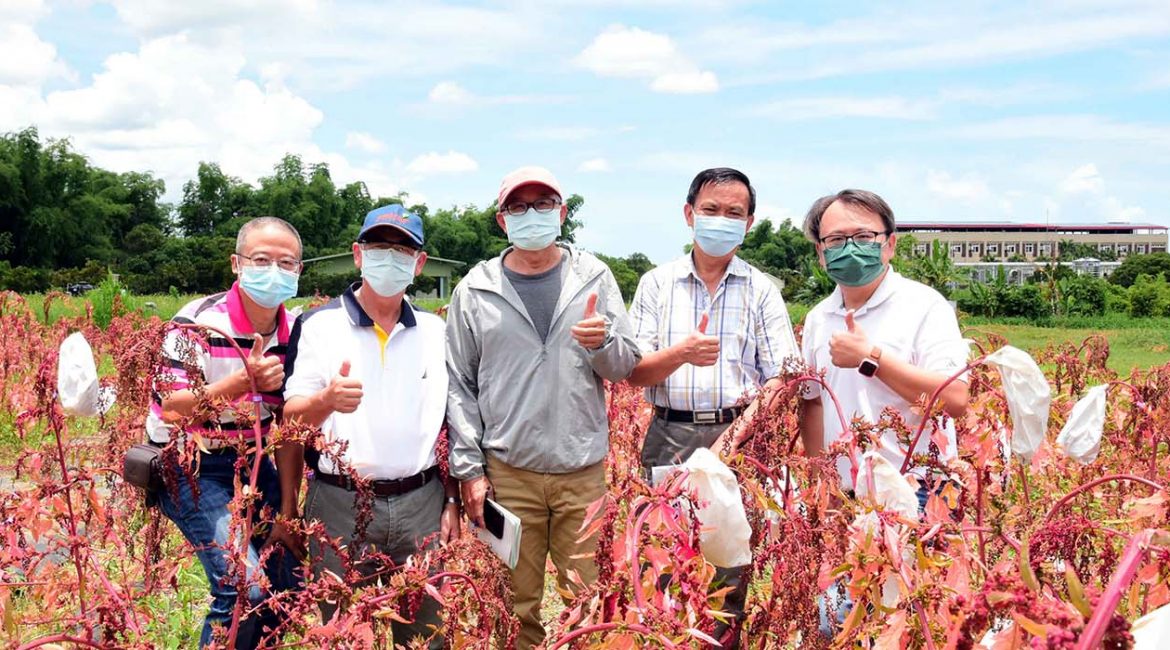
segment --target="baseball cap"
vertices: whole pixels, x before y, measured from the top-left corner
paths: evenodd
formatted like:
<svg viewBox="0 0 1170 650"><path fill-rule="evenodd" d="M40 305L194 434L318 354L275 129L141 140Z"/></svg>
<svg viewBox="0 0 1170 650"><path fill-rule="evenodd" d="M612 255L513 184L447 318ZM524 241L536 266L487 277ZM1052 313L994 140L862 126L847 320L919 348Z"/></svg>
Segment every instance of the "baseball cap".
<svg viewBox="0 0 1170 650"><path fill-rule="evenodd" d="M536 166L525 166L512 171L504 177L499 191L497 204L501 210L509 195L517 189L523 186L533 184L543 185L551 189L560 197L564 196L559 183L550 171L542 167Z"/></svg>
<svg viewBox="0 0 1170 650"><path fill-rule="evenodd" d="M370 231L375 228L385 226L396 228L408 235L418 248L423 248L424 238L422 220L418 215L408 211L400 204L393 204L374 209L366 214L362 227L358 235L358 241L363 240Z"/></svg>

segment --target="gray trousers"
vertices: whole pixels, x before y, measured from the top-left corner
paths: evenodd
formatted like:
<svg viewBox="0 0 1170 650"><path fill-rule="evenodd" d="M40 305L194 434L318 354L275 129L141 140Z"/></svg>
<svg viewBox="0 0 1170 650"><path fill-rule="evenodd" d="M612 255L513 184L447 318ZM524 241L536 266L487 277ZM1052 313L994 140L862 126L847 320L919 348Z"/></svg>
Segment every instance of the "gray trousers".
<svg viewBox="0 0 1170 650"><path fill-rule="evenodd" d="M641 460L644 470L648 472L654 466L678 464L684 463L697 448L711 446L731 423L711 424L697 424L682 422L671 422L654 416L647 432L642 451ZM743 583L742 577L746 567L716 567L715 582L735 588L726 597L723 610L733 615L737 621L743 619L747 585ZM714 635L717 639L726 629L727 625L717 624ZM726 647L738 647L736 643Z"/></svg>
<svg viewBox="0 0 1170 650"><path fill-rule="evenodd" d="M363 539L354 539L356 493L314 480L309 483L305 514L306 520L321 520L324 524L329 538L341 538L341 544L348 547L360 573L367 576L382 567L378 563L359 560L368 552L381 552L391 557L396 565L405 563L410 556L436 546L444 500L444 489L441 481L436 477L420 488L396 497L373 497L374 514ZM392 622L393 644L405 646L416 636L429 637L441 623L438 602L425 595L414 620L411 624ZM342 559L330 547L322 545L316 538L310 540L310 554L316 560L312 564L315 577L319 577L325 569L343 577ZM337 604L321 601L322 621L328 621L337 609ZM430 643L431 649L443 648L442 636L437 636ZM431 537L430 545L424 548L421 544Z"/></svg>

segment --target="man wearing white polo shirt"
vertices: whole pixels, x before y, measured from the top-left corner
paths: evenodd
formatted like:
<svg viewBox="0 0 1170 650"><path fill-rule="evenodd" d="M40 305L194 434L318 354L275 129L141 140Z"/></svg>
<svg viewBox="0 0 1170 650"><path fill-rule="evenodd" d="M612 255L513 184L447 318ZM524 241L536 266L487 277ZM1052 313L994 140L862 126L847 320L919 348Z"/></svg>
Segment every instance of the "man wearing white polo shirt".
<svg viewBox="0 0 1170 650"><path fill-rule="evenodd" d="M339 538L359 573L368 576L383 567L364 558L367 552L383 552L399 565L429 544L443 543L459 535L459 506L456 487L442 484L436 463L435 446L445 418L448 381L444 357L445 325L439 317L417 310L404 297L405 290L426 264L421 218L396 204L368 212L352 253L363 278L341 296L297 319L291 336L287 361L285 417L321 426L326 442L345 441L346 447L339 461L371 484L374 495L373 517L361 538L355 536L357 485L328 454L307 453L315 470L306 498L305 519L323 521L328 538ZM393 623L394 643L404 645L418 636L429 637L439 623L437 602L427 597L411 624ZM299 488L303 459L300 451L290 446L277 456L284 488L294 495ZM345 575L342 558L328 545L310 540L314 571ZM322 615L328 621L337 604L321 602ZM441 637L430 638L430 647L441 647ZM295 518L295 502L282 514Z"/></svg>
<svg viewBox="0 0 1170 650"><path fill-rule="evenodd" d="M889 267L896 245L894 214L888 204L873 192L850 189L817 200L806 217L804 228L807 237L815 244L819 260L838 288L810 311L805 320L802 344L803 357L813 371L825 371L825 380L840 401L847 422L858 416L876 424L887 406L898 411L912 432L922 420L912 407L965 365L969 350L961 336L953 307L935 289L904 277ZM801 434L807 454L819 454L842 435L839 417L817 384L808 385ZM959 418L968 405L968 387L964 381L954 381L939 396L946 414ZM893 430L882 434L880 452L898 469L907 457ZM952 459L957 453L953 421L942 424L947 448L938 450L940 460ZM843 487L851 489L853 485L848 458L840 458L837 465ZM914 454L928 454L931 438L923 435ZM924 504L927 492L924 484L918 496Z"/></svg>

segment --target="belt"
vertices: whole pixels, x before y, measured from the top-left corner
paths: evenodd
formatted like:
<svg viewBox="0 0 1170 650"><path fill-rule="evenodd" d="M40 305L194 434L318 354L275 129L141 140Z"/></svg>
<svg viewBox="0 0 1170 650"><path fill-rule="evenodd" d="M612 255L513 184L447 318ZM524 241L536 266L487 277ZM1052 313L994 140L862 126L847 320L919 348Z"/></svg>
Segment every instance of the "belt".
<svg viewBox="0 0 1170 650"><path fill-rule="evenodd" d="M239 439L215 438L204 438L202 442L204 447L199 451L204 451L209 454L220 454L228 452L236 452L240 450ZM255 440L249 437L243 447L244 453L251 454L256 450ZM149 444L161 448L165 447L170 443L162 443L152 440L148 440Z"/></svg>
<svg viewBox="0 0 1170 650"><path fill-rule="evenodd" d="M369 484L375 496L382 497L390 497L402 495L422 487L438 475L438 466L436 465L414 475L398 479L382 480L371 480ZM314 477L324 483L350 491L357 491L358 483L346 475L338 475L315 472Z"/></svg>
<svg viewBox="0 0 1170 650"><path fill-rule="evenodd" d="M656 416L670 422L682 422L698 424L713 424L730 423L742 413L743 409L738 407L724 409L693 411L684 411L671 409L655 405L654 410Z"/></svg>

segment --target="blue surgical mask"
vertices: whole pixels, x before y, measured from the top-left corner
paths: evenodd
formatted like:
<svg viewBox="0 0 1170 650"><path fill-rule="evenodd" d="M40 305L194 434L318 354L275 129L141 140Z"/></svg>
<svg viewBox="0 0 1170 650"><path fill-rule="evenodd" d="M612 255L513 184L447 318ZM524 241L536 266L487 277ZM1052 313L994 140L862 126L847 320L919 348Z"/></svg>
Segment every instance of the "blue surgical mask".
<svg viewBox="0 0 1170 650"><path fill-rule="evenodd" d="M280 269L275 263L266 268L251 266L242 266L240 270L240 287L258 304L266 308L275 308L297 295L299 274Z"/></svg>
<svg viewBox="0 0 1170 650"><path fill-rule="evenodd" d="M743 242L746 232L746 221L722 216L709 216L694 214L693 219L695 244L706 254L715 257L721 257L730 253Z"/></svg>
<svg viewBox="0 0 1170 650"><path fill-rule="evenodd" d="M553 244L561 232L560 211L554 209L547 213L541 213L530 207L523 215L507 215L505 219L508 240L518 248L531 251L542 250Z"/></svg>
<svg viewBox="0 0 1170 650"><path fill-rule="evenodd" d="M361 275L377 295L385 297L393 296L402 292L414 281L417 257L392 250L362 250L362 258Z"/></svg>

